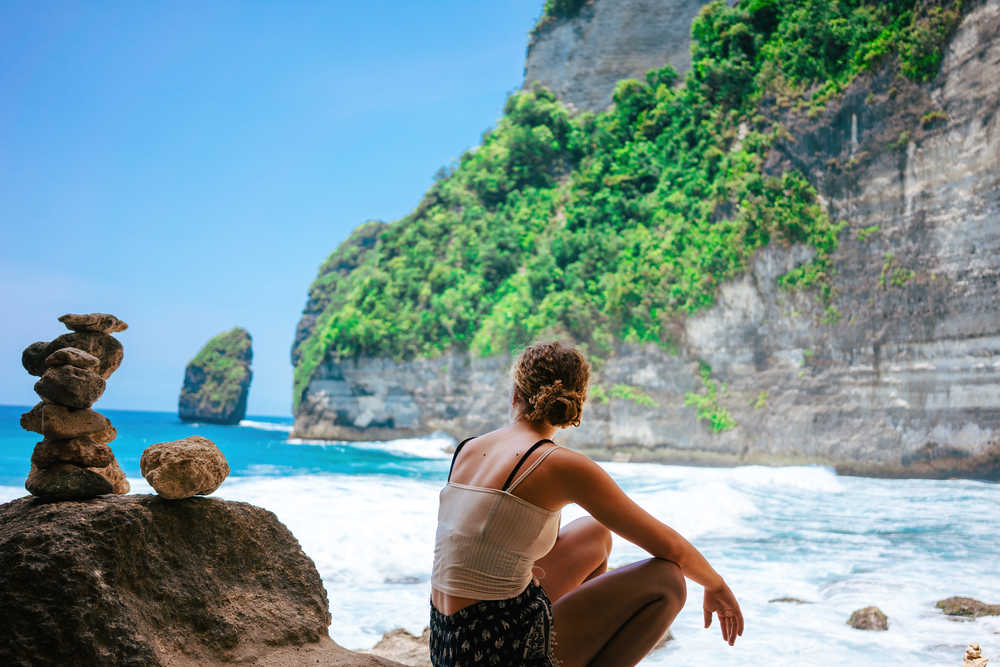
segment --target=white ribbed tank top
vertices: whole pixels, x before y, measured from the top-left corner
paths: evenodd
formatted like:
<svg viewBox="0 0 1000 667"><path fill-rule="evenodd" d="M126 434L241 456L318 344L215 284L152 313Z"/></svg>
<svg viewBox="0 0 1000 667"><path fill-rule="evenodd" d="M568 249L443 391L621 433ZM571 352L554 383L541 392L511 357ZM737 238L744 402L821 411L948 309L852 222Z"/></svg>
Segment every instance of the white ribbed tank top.
<svg viewBox="0 0 1000 667"><path fill-rule="evenodd" d="M528 502L510 492L559 445L554 445L540 456L504 490L473 486L449 481L441 491L431 583L432 587L449 595L482 600L504 599L516 596L531 582L534 562L549 552L557 539L561 521L561 511L551 511Z"/></svg>

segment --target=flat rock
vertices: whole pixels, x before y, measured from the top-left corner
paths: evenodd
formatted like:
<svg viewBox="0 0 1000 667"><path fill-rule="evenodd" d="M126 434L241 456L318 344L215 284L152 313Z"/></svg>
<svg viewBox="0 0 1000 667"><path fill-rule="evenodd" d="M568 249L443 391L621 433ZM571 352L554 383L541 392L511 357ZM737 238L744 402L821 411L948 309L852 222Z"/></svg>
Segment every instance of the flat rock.
<svg viewBox="0 0 1000 667"><path fill-rule="evenodd" d="M213 442L200 436L190 436L181 440L153 444L143 452L140 461L141 472L153 488L164 498L173 499L189 498L195 495L206 495L216 490L229 473L230 469L223 454Z"/></svg>
<svg viewBox="0 0 1000 667"><path fill-rule="evenodd" d="M308 664L341 665L392 665L373 656L361 656L336 646L326 634L331 620L325 588L312 560L304 554L297 540L270 511L244 503L202 497L170 503L154 495L101 496L87 501L51 503L25 497L0 506L0 613L4 636L0 644L0 664L14 667L34 665L213 665L238 663L287 666Z"/></svg>
<svg viewBox="0 0 1000 667"><path fill-rule="evenodd" d="M847 622L847 624L854 628L864 630L875 630L884 631L888 630L888 623L887 616L878 608L874 606L871 606L854 611Z"/></svg>
<svg viewBox="0 0 1000 667"><path fill-rule="evenodd" d="M62 440L52 440L46 439L36 444L30 462L40 468L45 468L57 463L70 463L84 467L95 467L102 468L110 465L114 460L114 456L110 447L106 444L99 443L87 436L82 436L77 438Z"/></svg>
<svg viewBox="0 0 1000 667"><path fill-rule="evenodd" d="M21 414L20 423L25 430L40 433L53 440L70 439L85 435L99 443L112 442L116 436L116 431L108 418L91 409L74 409L45 401L37 403L29 412Z"/></svg>
<svg viewBox="0 0 1000 667"><path fill-rule="evenodd" d="M46 500L81 500L112 493L114 486L104 475L91 468L65 463L57 463L45 469L32 464L24 487L33 495Z"/></svg>
<svg viewBox="0 0 1000 667"><path fill-rule="evenodd" d="M113 315L104 313L93 313L89 314L65 314L58 318L68 329L78 332L94 332L107 334L126 330L128 326L125 322Z"/></svg>
<svg viewBox="0 0 1000 667"><path fill-rule="evenodd" d="M1000 604L988 604L972 598L955 596L941 600L936 603L936 607L942 610L946 615L976 618L983 616L996 616L1000 615Z"/></svg>
<svg viewBox="0 0 1000 667"><path fill-rule="evenodd" d="M35 384L34 389L39 396L48 401L73 408L89 408L103 393L105 389L105 380L99 375L92 371L65 365L49 368Z"/></svg>
<svg viewBox="0 0 1000 667"><path fill-rule="evenodd" d="M768 600L769 603L779 603L802 604L811 604L810 602L797 598L793 597L789 597L781 597Z"/></svg>
<svg viewBox="0 0 1000 667"><path fill-rule="evenodd" d="M25 348L22 354L22 364L29 374L36 376L40 376L45 372L46 367L44 362L49 353L49 347L50 343L45 341L39 341L32 344Z"/></svg>
<svg viewBox="0 0 1000 667"><path fill-rule="evenodd" d="M63 365L69 365L85 369L95 369L99 367L100 361L97 357L77 348L68 347L57 350L46 357L44 363L47 368Z"/></svg>
<svg viewBox="0 0 1000 667"><path fill-rule="evenodd" d="M48 355L60 349L70 347L82 350L98 358L100 362L97 372L105 379L109 378L114 371L120 366L123 358L123 349L121 343L111 335L89 331L80 331L61 335L48 344Z"/></svg>

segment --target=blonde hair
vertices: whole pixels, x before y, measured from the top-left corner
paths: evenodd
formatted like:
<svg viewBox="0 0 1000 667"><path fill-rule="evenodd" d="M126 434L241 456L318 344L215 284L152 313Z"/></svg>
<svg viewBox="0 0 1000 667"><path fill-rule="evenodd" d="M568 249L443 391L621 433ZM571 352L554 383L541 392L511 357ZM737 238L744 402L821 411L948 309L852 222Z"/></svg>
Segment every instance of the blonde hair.
<svg viewBox="0 0 1000 667"><path fill-rule="evenodd" d="M525 417L533 424L547 422L554 426L579 426L583 404L586 399L590 373L590 367L580 352L573 348L557 342L530 345L520 354L513 367L513 382L519 394L526 404Z"/></svg>

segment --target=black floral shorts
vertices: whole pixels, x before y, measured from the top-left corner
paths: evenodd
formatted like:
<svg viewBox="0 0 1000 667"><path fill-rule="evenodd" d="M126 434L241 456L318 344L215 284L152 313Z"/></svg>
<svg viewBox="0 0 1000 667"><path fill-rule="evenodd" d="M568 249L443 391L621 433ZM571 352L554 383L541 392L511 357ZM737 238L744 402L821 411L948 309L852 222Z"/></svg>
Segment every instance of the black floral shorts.
<svg viewBox="0 0 1000 667"><path fill-rule="evenodd" d="M430 656L434 667L463 667L484 665L507 667L553 667L559 665L554 656L555 641L551 602L542 587L533 581L516 597L500 600L486 600L478 602L447 616L441 613L432 605L430 611Z"/></svg>

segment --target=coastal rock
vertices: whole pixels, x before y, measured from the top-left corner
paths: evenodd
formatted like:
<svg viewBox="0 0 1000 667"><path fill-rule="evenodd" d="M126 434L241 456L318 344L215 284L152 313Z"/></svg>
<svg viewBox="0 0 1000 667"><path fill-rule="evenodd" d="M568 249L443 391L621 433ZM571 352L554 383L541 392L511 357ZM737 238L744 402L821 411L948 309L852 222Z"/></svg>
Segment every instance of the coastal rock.
<svg viewBox="0 0 1000 667"><path fill-rule="evenodd" d="M874 606L871 606L854 611L847 622L847 624L854 628L864 630L873 630L884 631L888 630L888 620L886 615L878 608Z"/></svg>
<svg viewBox="0 0 1000 667"><path fill-rule="evenodd" d="M103 468L110 465L115 460L111 448L106 444L102 444L95 441L88 436L82 436L76 438L64 440L44 440L36 444L31 459L32 464L40 468L46 468L56 463L71 463L78 466Z"/></svg>
<svg viewBox="0 0 1000 667"><path fill-rule="evenodd" d="M74 408L89 408L103 393L105 389L105 380L98 374L88 370L67 365L50 368L45 372L40 380L35 383L34 388L37 394L47 401Z"/></svg>
<svg viewBox="0 0 1000 667"><path fill-rule="evenodd" d="M537 81L554 92L561 101L580 111L599 111L609 107L615 84L622 79L643 77L647 71L670 64L682 75L690 69L691 23L706 0L672 0L668 2L649 3L644 0L596 0L585 4L575 17L544 17L532 33L524 68L524 88Z"/></svg>
<svg viewBox="0 0 1000 667"><path fill-rule="evenodd" d="M116 431L108 418L91 409L74 409L44 401L38 403L28 412L21 414L20 423L23 429L44 434L47 438L55 440L70 439L86 435L98 443L112 442L116 436Z"/></svg>
<svg viewBox="0 0 1000 667"><path fill-rule="evenodd" d="M102 468L91 468L110 482L112 486L111 494L120 495L127 494L130 489L130 485L123 470L114 458L110 464Z"/></svg>
<svg viewBox="0 0 1000 667"><path fill-rule="evenodd" d="M78 368L87 369L96 369L100 364L100 360L95 356L81 350L75 348L67 347L56 351L48 355L44 361L45 366L49 368L64 365L70 365Z"/></svg>
<svg viewBox="0 0 1000 667"><path fill-rule="evenodd" d="M24 487L33 495L46 500L82 500L113 492L114 486L110 480L95 469L64 463L57 463L45 469L32 464Z"/></svg>
<svg viewBox="0 0 1000 667"><path fill-rule="evenodd" d="M47 350L49 354L61 349L70 347L82 350L100 359L100 364L96 372L104 379L108 379L120 365L123 358L123 349L121 343L115 338L107 334L88 331L80 331L61 335L49 343Z"/></svg>
<svg viewBox="0 0 1000 667"><path fill-rule="evenodd" d="M326 634L331 621L325 589L313 562L302 551L298 541L272 513L249 504L204 497L169 503L152 495L102 496L85 502L46 503L34 498L22 498L0 506L0 617L3 621L4 640L0 642L0 665L217 665L236 662L272 665L322 664L345 665L392 664L369 656L360 656L336 646Z"/></svg>
<svg viewBox="0 0 1000 667"><path fill-rule="evenodd" d="M384 634L380 641L371 649L363 652L391 659L412 667L432 667L429 654L429 644L430 628L426 626L421 635L417 636L402 628L395 629Z"/></svg>
<svg viewBox="0 0 1000 667"><path fill-rule="evenodd" d="M780 603L803 604L812 604L809 602L798 598L792 597L781 597L768 600L769 603Z"/></svg>
<svg viewBox="0 0 1000 667"><path fill-rule="evenodd" d="M944 599L937 602L935 606L943 611L945 615L976 618L983 616L996 616L1000 615L1000 604L988 604L972 598L956 596Z"/></svg>
<svg viewBox="0 0 1000 667"><path fill-rule="evenodd" d="M962 667L987 667L988 663L988 658L982 658L980 646L974 642L969 644L965 652L963 660Z"/></svg>
<svg viewBox="0 0 1000 667"><path fill-rule="evenodd" d="M68 329L78 332L94 332L107 334L126 330L129 325L113 315L104 313L92 313L90 314L65 314L58 318Z"/></svg>
<svg viewBox="0 0 1000 667"><path fill-rule="evenodd" d="M30 344L22 353L22 365L27 370L30 375L41 376L46 370L45 360L49 352L49 342L41 341Z"/></svg>
<svg viewBox="0 0 1000 667"><path fill-rule="evenodd" d="M181 420L229 424L236 424L245 417L248 396L252 373L250 366L252 359L252 341L249 333L241 328L234 328L211 339L187 366L178 404L178 412Z"/></svg>
<svg viewBox="0 0 1000 667"><path fill-rule="evenodd" d="M222 453L212 441L200 436L191 436L178 441L165 442L152 445L143 452L140 461L141 472L158 494L168 499L180 499L189 498L195 495L206 495L215 491L231 471Z"/></svg>

